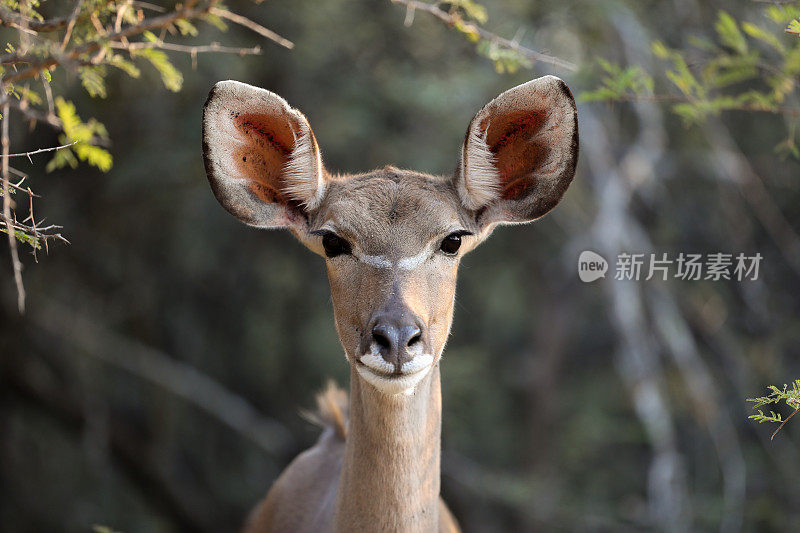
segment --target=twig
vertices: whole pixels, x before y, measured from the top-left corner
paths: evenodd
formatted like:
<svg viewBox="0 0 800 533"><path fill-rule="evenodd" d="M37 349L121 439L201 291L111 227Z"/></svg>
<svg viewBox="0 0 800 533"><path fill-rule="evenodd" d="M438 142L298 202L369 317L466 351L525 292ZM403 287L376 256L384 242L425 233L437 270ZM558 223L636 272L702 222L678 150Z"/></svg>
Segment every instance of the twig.
<svg viewBox="0 0 800 533"><path fill-rule="evenodd" d="M51 126L60 130L62 125L61 121L55 114L43 112L29 107L22 107L21 103L16 100L10 99L4 102L0 101L0 103L8 105L18 111L28 119L31 120L43 122Z"/></svg>
<svg viewBox="0 0 800 533"><path fill-rule="evenodd" d="M49 20L41 21L34 20L17 13L15 13L3 7L0 7L0 25L14 27L19 29L23 25L33 32L47 32L56 31L66 26L69 19L65 17L54 18Z"/></svg>
<svg viewBox="0 0 800 533"><path fill-rule="evenodd" d="M209 13L228 20L234 23L249 29L267 38L288 49L294 48L294 43L282 37L276 33L266 28L247 18L224 9L210 7Z"/></svg>
<svg viewBox="0 0 800 533"><path fill-rule="evenodd" d="M68 144L57 146L39 149L33 151L9 154L3 156L7 158L16 157L27 157L30 161L30 156L41 153L47 152L54 151L65 148L75 145L79 141L75 141Z"/></svg>
<svg viewBox="0 0 800 533"><path fill-rule="evenodd" d="M26 55L17 53L4 54L0 56L0 64L7 65L12 65L26 63L30 63L32 60L32 58Z"/></svg>
<svg viewBox="0 0 800 533"><path fill-rule="evenodd" d="M435 4L413 0L391 0L392 2L406 6L407 10L406 19L406 24L413 20L413 13L416 9L429 13L450 26L461 24L478 35L482 39L493 42L518 53L529 60L552 64L554 66L573 71L577 70L577 65L568 61L524 47L514 40L510 40L488 31L470 22L466 22L460 17L443 10Z"/></svg>
<svg viewBox="0 0 800 533"><path fill-rule="evenodd" d="M243 48L223 46L218 43L214 42L207 45L182 45L164 42L140 42L130 43L126 45L121 43L111 43L111 48L125 50L136 50L140 49L151 48L182 52L193 54L200 53L224 53L240 55L259 55L263 52L260 46L256 46L249 48Z"/></svg>
<svg viewBox="0 0 800 533"><path fill-rule="evenodd" d="M141 8L149 9L153 11L162 13L166 11L163 7L150 3L142 1L138 1L134 0L133 4L138 7L143 7Z"/></svg>
<svg viewBox="0 0 800 533"><path fill-rule="evenodd" d="M54 101L51 87L49 82L44 74L40 72L40 80L42 83L44 88L48 106L48 112L46 116L51 116L56 117L55 112Z"/></svg>
<svg viewBox="0 0 800 533"><path fill-rule="evenodd" d="M55 239L63 242L69 245L69 241L62 235L60 233L56 234L44 234L41 232L45 232L63 229L63 227L58 225L40 226L30 226L16 221L12 223L12 228L21 231L33 233L35 227L35 229L41 238ZM6 227L4 221L0 221L0 224L3 224L3 227ZM38 197L34 194L31 194L32 197ZM23 191L27 193L27 190L21 189Z"/></svg>
<svg viewBox="0 0 800 533"><path fill-rule="evenodd" d="M60 47L62 51L64 51L71 37L71 34L78 16L80 12L82 5L83 0L77 0L72 12L68 20L67 27L65 34Z"/></svg>
<svg viewBox="0 0 800 533"><path fill-rule="evenodd" d="M798 407L795 411L790 414L780 425L775 431L770 438L770 440L772 440L788 421L790 419L799 411L800 411L800 407Z"/></svg>
<svg viewBox="0 0 800 533"><path fill-rule="evenodd" d="M3 107L2 128L2 169L3 191L3 218L6 228L12 228L14 224L11 214L11 203L9 179L9 125L8 127L10 108L7 102ZM18 253L16 237L13 228L8 231L9 246L11 253L12 264L18 297L18 309L21 314L25 312L25 291L21 275L22 267Z"/></svg>
<svg viewBox="0 0 800 533"><path fill-rule="evenodd" d="M124 15L127 10L132 4L132 0L126 0L124 4L117 8L117 14L114 26L114 30L117 32L121 31L122 20Z"/></svg>

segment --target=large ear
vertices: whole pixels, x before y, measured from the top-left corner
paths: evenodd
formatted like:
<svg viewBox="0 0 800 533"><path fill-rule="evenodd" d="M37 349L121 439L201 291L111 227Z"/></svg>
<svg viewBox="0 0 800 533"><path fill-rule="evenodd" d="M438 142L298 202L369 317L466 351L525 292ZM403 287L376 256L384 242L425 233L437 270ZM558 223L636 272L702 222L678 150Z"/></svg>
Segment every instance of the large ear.
<svg viewBox="0 0 800 533"><path fill-rule="evenodd" d="M206 173L216 198L232 214L249 225L266 228L287 227L296 230L305 225L308 213L318 207L325 192L326 181L316 140L305 116L289 106L285 100L272 92L235 81L221 81L213 87L204 108L203 123L203 149Z"/></svg>
<svg viewBox="0 0 800 533"><path fill-rule="evenodd" d="M503 93L483 107L470 123L462 149L461 161L454 177L459 195L465 207L474 212L479 224L485 228L498 223L519 223L534 220L544 215L559 202L574 176L578 153L578 132L576 107L570 91L562 80L553 76L545 76L515 87Z"/></svg>

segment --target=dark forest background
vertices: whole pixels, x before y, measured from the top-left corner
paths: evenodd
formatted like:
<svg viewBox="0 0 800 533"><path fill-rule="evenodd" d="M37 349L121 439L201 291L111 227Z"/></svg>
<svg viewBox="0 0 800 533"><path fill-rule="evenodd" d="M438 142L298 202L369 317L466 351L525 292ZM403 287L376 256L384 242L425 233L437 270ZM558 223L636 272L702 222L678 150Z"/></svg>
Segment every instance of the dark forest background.
<svg viewBox="0 0 800 533"><path fill-rule="evenodd" d="M524 27L526 43L587 67L575 73L541 64L503 76L462 37L422 12L405 28L405 9L388 1L272 0L259 4L231 1L228 6L294 41L293 51L264 43L265 55L250 57L201 55L193 69L190 57L171 56L186 78L180 93L164 90L153 71L138 81L111 75L107 99L90 99L75 80L61 80L81 112L104 122L113 141L114 168L105 174L87 166L44 174L45 155L19 167L34 172L39 213L62 226L72 245L55 245L36 263L24 253L27 312L18 314L7 246L0 246L0 494L0 530L12 532L87 531L96 523L126 532L233 531L290 460L315 440L319 430L298 415L330 377L345 386L349 377L334 328L324 263L283 232L257 231L238 223L216 203L205 178L200 145L201 110L209 89L217 80L234 79L276 91L309 117L329 170L354 173L389 164L434 173L452 172L468 121L483 104L507 88L548 72L564 78L576 94L595 88L594 60L603 57L657 71L648 47L655 37L677 47L690 35L709 35L719 8L757 20L761 6L754 2L486 0L492 30L509 37ZM453 332L442 363L444 405L442 492L465 531L790 531L800 520L800 419L769 440L774 427L753 424L746 399L800 376L800 269L797 260L800 225L800 164L773 151L786 135L784 116L729 112L689 129L663 104L580 104L581 154L576 179L558 209L536 224L500 229L462 263ZM742 252L764 256L759 281L599 281L586 285L577 278L577 255L589 248L613 261L618 253ZM20 150L58 144L55 132L12 126L12 145ZM250 47L255 37L233 25L225 35L207 26L196 39Z"/></svg>

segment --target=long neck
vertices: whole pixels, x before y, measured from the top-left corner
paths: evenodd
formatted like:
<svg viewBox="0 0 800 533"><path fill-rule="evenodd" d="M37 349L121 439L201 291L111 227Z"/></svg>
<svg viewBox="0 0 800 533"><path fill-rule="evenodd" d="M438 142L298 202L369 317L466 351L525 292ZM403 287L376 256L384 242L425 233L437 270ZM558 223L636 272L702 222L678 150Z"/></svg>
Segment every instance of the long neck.
<svg viewBox="0 0 800 533"><path fill-rule="evenodd" d="M355 371L351 370L350 417L344 460L338 489L335 516L335 531L388 531L405 532L436 531L438 527L438 507L440 479L441 397L439 368L437 364L418 385L412 395L385 396L363 381Z"/></svg>

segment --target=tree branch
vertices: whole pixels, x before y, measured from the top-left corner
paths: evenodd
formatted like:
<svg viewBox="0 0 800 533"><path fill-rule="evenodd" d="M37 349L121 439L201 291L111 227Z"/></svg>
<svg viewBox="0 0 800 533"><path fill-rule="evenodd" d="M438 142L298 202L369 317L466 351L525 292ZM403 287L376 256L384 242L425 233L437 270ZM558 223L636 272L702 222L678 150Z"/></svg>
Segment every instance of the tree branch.
<svg viewBox="0 0 800 533"><path fill-rule="evenodd" d="M0 6L0 25L18 28L24 27L35 32L50 32L59 30L67 26L70 17L60 17L42 21L34 20Z"/></svg>
<svg viewBox="0 0 800 533"><path fill-rule="evenodd" d="M3 86L37 76L43 70L53 67L70 60L75 60L82 56L99 50L103 44L139 35L147 31L159 28L165 28L182 18L195 18L206 14L217 0L208 0L200 7L195 7L199 0L188 0L183 6L170 13L157 17L147 19L136 25L128 27L120 31L107 34L102 41L93 41L85 45L76 48L61 56L51 55L45 58L33 61L27 69L6 75L2 79Z"/></svg>
<svg viewBox="0 0 800 533"><path fill-rule="evenodd" d="M193 55L199 53L219 53L241 55L262 55L262 50L260 46L256 46L249 48L228 47L215 42L205 45L181 45L159 41L157 42L140 42L130 43L126 45L122 43L111 43L111 47L115 49L126 50L134 50L151 48L188 53Z"/></svg>
<svg viewBox="0 0 800 533"><path fill-rule="evenodd" d="M413 14L415 10L427 12L440 20L449 26L460 24L471 31L475 32L480 38L497 44L503 47L514 51L530 61L548 63L558 67L573 71L577 70L577 65L568 61L524 47L515 40L510 40L488 31L470 22L465 21L459 16L443 10L435 4L413 0L391 0L391 2L407 6L406 26L413 22Z"/></svg>
<svg viewBox="0 0 800 533"><path fill-rule="evenodd" d="M3 106L2 129L2 170L3 192L3 220L6 228L13 227L14 221L11 215L11 201L9 181L9 117L10 109L7 103ZM25 291L22 279L22 266L19 259L16 236L14 230L8 230L8 235L14 278L18 294L17 303L19 312L24 314L25 306Z"/></svg>
<svg viewBox="0 0 800 533"><path fill-rule="evenodd" d="M276 33L266 28L247 18L224 9L212 7L208 10L212 14L228 20L234 23L251 30L267 38L288 49L294 49L294 43L282 37Z"/></svg>
<svg viewBox="0 0 800 533"><path fill-rule="evenodd" d="M30 161L30 156L36 154L54 151L65 148L75 145L79 141L75 141L71 143L58 146L51 147L39 149L33 151L16 153L10 154L4 154L4 157L10 158L13 157L27 157Z"/></svg>

